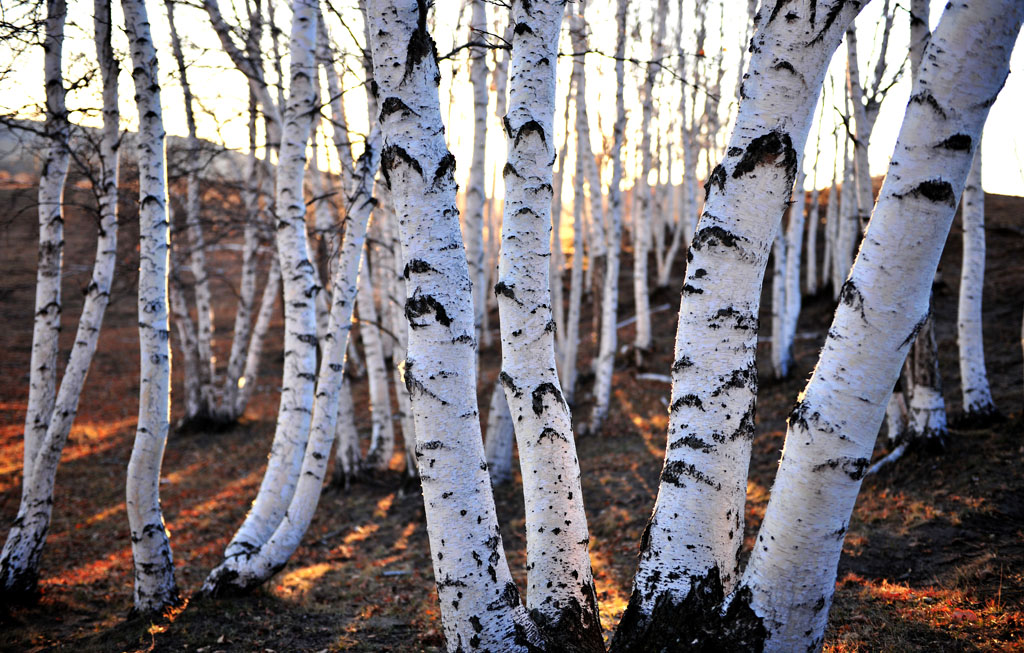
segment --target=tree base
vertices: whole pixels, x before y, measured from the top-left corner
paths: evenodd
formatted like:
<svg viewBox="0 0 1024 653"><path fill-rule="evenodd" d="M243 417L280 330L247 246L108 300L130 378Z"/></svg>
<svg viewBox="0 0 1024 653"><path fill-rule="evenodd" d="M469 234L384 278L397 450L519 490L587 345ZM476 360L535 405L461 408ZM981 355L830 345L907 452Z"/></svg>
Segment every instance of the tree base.
<svg viewBox="0 0 1024 653"><path fill-rule="evenodd" d="M32 605L38 602L41 596L38 583L39 575L35 570L23 570L18 572L5 568L0 576L1 581L0 586L0 606L8 607Z"/></svg>
<svg viewBox="0 0 1024 653"><path fill-rule="evenodd" d="M705 577L691 577L690 593L681 601L675 601L667 591L658 597L650 614L643 614L640 609L642 598L635 589L613 638L610 653L645 653L675 651L714 653L725 651L762 651L768 634L763 623L750 606L751 595L749 589L742 588L732 596L728 606L724 606L725 596L718 569L714 567Z"/></svg>
<svg viewBox="0 0 1024 653"><path fill-rule="evenodd" d="M998 423L1005 421L1005 417L991 404L987 406L971 410L967 410L954 418L951 424L956 428L966 430L973 430L986 428Z"/></svg>

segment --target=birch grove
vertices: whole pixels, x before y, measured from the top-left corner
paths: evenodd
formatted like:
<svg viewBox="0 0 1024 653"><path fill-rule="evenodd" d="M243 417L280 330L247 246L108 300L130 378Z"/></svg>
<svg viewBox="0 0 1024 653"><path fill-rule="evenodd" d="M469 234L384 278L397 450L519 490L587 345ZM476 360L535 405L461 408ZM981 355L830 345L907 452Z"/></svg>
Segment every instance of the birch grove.
<svg viewBox="0 0 1024 653"><path fill-rule="evenodd" d="M1000 596L1019 590L1013 530L1019 481L1009 451L1021 398L1003 320L1016 297L1014 199L985 197L981 134L1004 85L1024 17L1019 0L949 3L932 33L928 3L854 0L747 1L515 0L492 9L482 0L449 5L418 0L361 0L351 6L317 0L164 1L160 21L143 0L94 0L88 55L78 52L79 6L50 0L0 15L0 52L34 51L43 73L29 108L10 113L0 91L0 138L15 132L39 151L30 177L14 177L0 155L0 198L11 197L11 289L0 285L0 309L17 308L22 332L0 343L22 369L5 407L18 424L0 435L1 496L13 519L0 559L0 604L15 631L55 610L51 631L3 641L91 646L79 624L113 622L109 614L64 621L60 607L127 597L130 552L132 610L124 627L90 626L101 648L191 646L218 627L215 646L307 649L346 646L512 652L808 651L885 648L892 620L932 648L1001 644L1017 631ZM871 633L851 628L868 602L880 603ZM991 140L985 147L986 185L1002 172ZM888 96L910 91L897 134ZM120 66L131 66L133 98L118 95ZM293 615L345 624L277 627ZM976 569L954 560L959 549L985 552ZM76 283L83 292L76 329L59 336L76 304ZM948 425L943 383L963 409ZM33 237L35 287L26 281L27 236ZM887 167L876 202L871 168ZM917 459L919 446L957 456ZM95 259L80 257L96 226ZM962 237L948 239L961 205ZM20 73L0 69L0 90ZM994 111L988 134L1006 131ZM953 523L959 539L938 542Z"/></svg>

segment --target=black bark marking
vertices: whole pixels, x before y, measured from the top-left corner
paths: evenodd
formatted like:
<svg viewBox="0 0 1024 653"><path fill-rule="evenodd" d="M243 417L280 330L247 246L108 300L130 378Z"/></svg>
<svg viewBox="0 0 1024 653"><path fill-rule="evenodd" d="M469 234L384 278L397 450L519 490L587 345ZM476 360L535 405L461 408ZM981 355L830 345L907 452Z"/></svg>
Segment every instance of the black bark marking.
<svg viewBox="0 0 1024 653"><path fill-rule="evenodd" d="M519 147L521 140L532 133L536 133L542 141L546 144L546 135L543 127L537 120L529 120L521 126L516 134L514 141L514 147Z"/></svg>
<svg viewBox="0 0 1024 653"><path fill-rule="evenodd" d="M407 50L406 64L403 79L404 83L413 72L416 65L421 63L427 56L431 56L436 70L437 66L437 53L436 46L427 29L427 0L418 0L418 25L411 35ZM435 84L439 82L439 75L435 75Z"/></svg>
<svg viewBox="0 0 1024 653"><path fill-rule="evenodd" d="M839 457L841 458L830 459L823 463L815 466L811 469L816 472L822 471L825 469L839 469L850 477L853 481L859 481L865 476L869 461L867 458Z"/></svg>
<svg viewBox="0 0 1024 653"><path fill-rule="evenodd" d="M672 364L671 371L674 372L678 372L686 368L690 367L694 365L693 361L687 356L683 355Z"/></svg>
<svg viewBox="0 0 1024 653"><path fill-rule="evenodd" d="M421 259L411 259L405 266L403 272L403 276L406 280L410 280L410 273L420 274L430 272L436 272L436 269L432 267L429 263Z"/></svg>
<svg viewBox="0 0 1024 653"><path fill-rule="evenodd" d="M914 188L906 193L902 194L894 194L897 198L901 198L909 196L922 197L930 201L938 203L944 203L954 207L956 206L956 195L950 183L941 179L934 179L922 182Z"/></svg>
<svg viewBox="0 0 1024 653"><path fill-rule="evenodd" d="M555 401L560 403L564 403L564 399L558 387L548 381L537 386L532 393L532 407L535 414L539 416L543 413L544 409L543 396L547 393L551 394Z"/></svg>
<svg viewBox="0 0 1024 653"><path fill-rule="evenodd" d="M919 320L914 326L908 335L897 348L897 350L901 349L906 346L913 344L921 330L927 322L928 314L927 314Z"/></svg>
<svg viewBox="0 0 1024 653"><path fill-rule="evenodd" d="M847 4L854 4L849 0L844 0L836 2L830 7L821 30L807 45L812 45L823 40L826 34L837 20L840 14ZM816 7L812 6L811 18L812 26L816 15ZM861 2L856 2L855 7L859 7Z"/></svg>
<svg viewBox="0 0 1024 653"><path fill-rule="evenodd" d="M489 611L499 610L507 607L512 608L521 604L520 594L517 587L514 582L508 582L496 600L488 604L487 609Z"/></svg>
<svg viewBox="0 0 1024 653"><path fill-rule="evenodd" d="M701 400L696 394L688 394L673 402L670 409L673 412L683 406L689 406L698 408L703 410L703 405Z"/></svg>
<svg viewBox="0 0 1024 653"><path fill-rule="evenodd" d="M732 307L728 307L718 310L713 318L717 320L733 319L735 320L730 326L735 329L740 330L758 329L758 319L752 314L742 312ZM718 328L723 325L717 324L711 328Z"/></svg>
<svg viewBox="0 0 1024 653"><path fill-rule="evenodd" d="M494 292L496 296L504 296L510 299L520 305L523 304L516 298L514 290L515 286L514 284L507 284L503 281L498 281L494 287Z"/></svg>
<svg viewBox="0 0 1024 653"><path fill-rule="evenodd" d="M515 35L532 34L534 33L532 29L528 24L523 22L520 22L515 24L514 31Z"/></svg>
<svg viewBox="0 0 1024 653"><path fill-rule="evenodd" d="M912 96L909 100L909 104L922 104L928 106L935 111L936 114L943 119L947 119L947 114L935 98L930 91L925 90Z"/></svg>
<svg viewBox="0 0 1024 653"><path fill-rule="evenodd" d="M419 115L398 97L390 96L382 103L379 118L382 123L383 121L393 113L400 111L415 115Z"/></svg>
<svg viewBox="0 0 1024 653"><path fill-rule="evenodd" d="M712 185L713 186L717 186L721 192L724 192L727 177L725 169L721 164L717 164L705 183L704 187L706 193L705 202L710 195ZM729 151L737 150L739 148L733 148Z"/></svg>
<svg viewBox="0 0 1024 653"><path fill-rule="evenodd" d="M693 435L688 435L670 443L669 448L673 450L684 446L704 453L710 453L716 449L716 447Z"/></svg>
<svg viewBox="0 0 1024 653"><path fill-rule="evenodd" d="M707 226L709 227L699 228L693 238L691 249L699 251L707 246L716 246L720 244L726 247L736 247L740 241L745 239L719 226Z"/></svg>
<svg viewBox="0 0 1024 653"><path fill-rule="evenodd" d="M733 370L720 386L713 391L711 396L716 397L733 388L739 388L748 387L755 390L758 381L756 364L752 362L745 367Z"/></svg>
<svg viewBox="0 0 1024 653"><path fill-rule="evenodd" d="M799 75L792 64L790 62L782 60L775 64L772 68L775 70L787 70L795 75Z"/></svg>
<svg viewBox="0 0 1024 653"><path fill-rule="evenodd" d="M721 490L721 484L716 482L692 464L681 461L672 461L666 463L662 472L661 477L662 482L666 482L679 487L685 487L683 480L684 475L717 490Z"/></svg>
<svg viewBox="0 0 1024 653"><path fill-rule="evenodd" d="M687 283L683 285L682 294L686 295L687 294L703 294L703 289L698 288Z"/></svg>
<svg viewBox="0 0 1024 653"><path fill-rule="evenodd" d="M512 392L515 397L521 397L521 391L517 386L513 378L506 371L500 371L498 379L502 386Z"/></svg>
<svg viewBox="0 0 1024 653"><path fill-rule="evenodd" d="M936 147L957 151L967 151L971 148L973 141L970 135L957 133L949 137L937 145Z"/></svg>
<svg viewBox="0 0 1024 653"><path fill-rule="evenodd" d="M401 147L397 145L389 145L382 150L380 167L382 173L389 188L391 187L390 173L395 170L400 163L405 163L419 173L422 177L423 171L418 161L412 157Z"/></svg>
<svg viewBox="0 0 1024 653"><path fill-rule="evenodd" d="M439 163L434 173L433 184L435 187L447 179L452 177L456 167L456 160L453 154L449 150Z"/></svg>
<svg viewBox="0 0 1024 653"><path fill-rule="evenodd" d="M864 307L864 298L861 292L856 286L851 278L844 283L840 292L840 302L847 305L860 312L862 318L866 319L866 315Z"/></svg>
<svg viewBox="0 0 1024 653"><path fill-rule="evenodd" d="M432 312L434 313L436 322L446 327L451 327L451 320L442 304L431 295L413 294L415 295L407 300L405 306L405 314L409 322L410 328L414 329L418 328L427 327L426 323L414 321L418 318Z"/></svg>
<svg viewBox="0 0 1024 653"><path fill-rule="evenodd" d="M747 146L741 159L732 173L732 178L737 179L754 171L758 166L771 165L785 169L787 184L791 186L797 175L798 157L788 133L774 130L752 140Z"/></svg>

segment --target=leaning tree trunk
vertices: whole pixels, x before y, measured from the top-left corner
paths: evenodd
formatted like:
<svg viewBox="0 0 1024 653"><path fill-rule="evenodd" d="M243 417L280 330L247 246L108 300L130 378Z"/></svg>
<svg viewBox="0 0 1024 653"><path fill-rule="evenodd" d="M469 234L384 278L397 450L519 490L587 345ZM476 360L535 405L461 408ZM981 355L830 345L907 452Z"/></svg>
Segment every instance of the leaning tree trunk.
<svg viewBox="0 0 1024 653"><path fill-rule="evenodd" d="M111 24L109 0L96 0L94 15L96 48L103 82L103 113L104 121L98 155L99 171L96 190L99 204L99 225L96 256L91 281L85 291L85 299L72 351L51 411L43 438L34 444L35 459L25 466L21 504L0 556L0 600L33 596L37 588L39 564L52 512L54 483L59 460L77 410L80 395L96 347L109 294L116 257L119 120L117 87L118 65L110 44ZM49 8L58 15L51 15L47 28L47 42L56 47L56 52L48 49L45 56L60 59L59 23L63 23L65 12L62 4L54 3ZM54 89L47 86L48 92L63 93L63 84L59 77Z"/></svg>
<svg viewBox="0 0 1024 653"><path fill-rule="evenodd" d="M835 585L837 566L853 507L891 392L907 352L928 313L931 284L986 115L1008 73L1009 56L1024 16L1024 4L1011 0L948 6L924 57L880 197L855 266L848 279L819 363L790 419L785 448L771 497L743 582L733 602L748 602L768 633L765 651L820 650Z"/></svg>
<svg viewBox="0 0 1024 653"><path fill-rule="evenodd" d="M556 374L551 298L546 262L550 254L550 218L556 78L554 65L564 4L554 0L514 2L512 12L516 27L512 45L510 103L506 124L508 158L503 174L506 188L498 282L495 287L499 306L502 349L501 379L515 425L526 508L528 606L540 626L553 640L590 650L603 649L601 630L588 553L588 534L570 414ZM581 247L573 255L578 258L584 256Z"/></svg>
<svg viewBox="0 0 1024 653"><path fill-rule="evenodd" d="M447 649L453 651L469 647L522 652L543 644L540 636L521 602L505 558L486 469L476 402L475 345L471 284L456 207L455 161L445 144L437 87L439 75L434 45L426 29L427 5L413 0L369 0L367 14L375 77L382 98L380 119L385 142L380 167L392 194L399 221L408 284L405 312L410 328L404 379L410 391L416 427L417 450L427 527Z"/></svg>
<svg viewBox="0 0 1024 653"><path fill-rule="evenodd" d="M345 234L332 282L333 289L329 324L319 371L311 428L302 463L302 469L288 508L274 532L262 546L245 556L230 557L210 574L202 590L214 595L247 591L259 586L283 567L299 545L311 521L319 500L339 417L339 403L343 403L344 360L354 307L368 220L374 203L371 191L379 162L380 133L378 128L371 133L358 166L358 177L353 180L350 172L346 198Z"/></svg>
<svg viewBox="0 0 1024 653"><path fill-rule="evenodd" d="M608 199L607 258L601 307L602 311L599 349L595 368L594 405L589 427L591 431L597 431L607 416L611 398L611 390L617 344L617 322L619 285L620 256L622 237L622 198L621 185L623 173L622 153L626 120L624 96L624 64L628 0L617 0L616 19L617 30L616 49L616 119L613 129L612 173ZM685 215L681 222L685 224Z"/></svg>
<svg viewBox="0 0 1024 653"><path fill-rule="evenodd" d="M53 410L57 383L58 338L62 311L61 290L63 239L63 190L70 163L70 129L65 100L66 92L62 75L62 55L67 8L65 0L48 0L44 42L44 79L46 99L46 122L44 128L49 142L39 181L38 204L39 247L32 345L29 374L29 393L25 419L23 476L26 481L31 477L37 455L47 431Z"/></svg>
<svg viewBox="0 0 1024 653"><path fill-rule="evenodd" d="M489 405L485 445L485 453L488 470L492 485L501 485L511 481L513 474L512 460L515 441L514 424L500 379L495 382Z"/></svg>
<svg viewBox="0 0 1024 653"><path fill-rule="evenodd" d="M981 148L979 144L970 170L963 195L963 257L959 295L958 324L959 357L963 400L963 418L966 422L983 423L996 415L997 411L992 398L986 371L982 332L982 302L985 266L985 234L984 193L981 182Z"/></svg>
<svg viewBox="0 0 1024 653"><path fill-rule="evenodd" d="M315 0L295 0L291 39L290 96L286 107L278 165L275 205L277 219L276 240L284 292L285 321L284 368L278 418L268 464L257 495L245 520L227 547L224 558L240 557L244 559L262 546L278 526L291 500L300 471L313 409L317 340L315 304L318 286L314 279L314 268L308 257L303 181L306 160L305 156L314 107L313 73L315 69L316 5Z"/></svg>
<svg viewBox="0 0 1024 653"><path fill-rule="evenodd" d="M165 528L159 500L160 469L169 428L170 410L170 361L167 289L170 234L168 221L165 145L156 51L152 42L145 4L140 0L122 0L126 30L130 42L136 98L139 112L138 156L140 194L139 213L140 253L138 311L140 338L140 387L138 423L135 440L127 470L126 499L134 564L134 610L139 613L157 613L180 602L176 584L168 532Z"/></svg>
<svg viewBox="0 0 1024 653"><path fill-rule="evenodd" d="M700 623L718 619L715 598L721 598L738 580L737 557L742 539L748 468L753 434L757 378L755 358L762 281L773 238L791 196L800 153L804 148L827 65L846 28L860 10L860 3L836 1L825 6L809 1L788 4L785 18L763 5L751 47L750 70L760 72L745 80L736 122L723 162L716 166L706 185L707 197L698 230L690 245L676 340L666 456L655 508L643 540L631 598L612 646L619 651L644 651L682 637L700 637ZM734 634L741 639L757 635L738 628ZM734 651L749 645L733 643Z"/></svg>
<svg viewBox="0 0 1024 653"><path fill-rule="evenodd" d="M366 252L368 273L361 276L359 280L358 299L360 334L366 359L371 408L371 433L370 444L366 459L367 466L380 470L388 470L394 451L395 443L388 378L384 357L382 333L374 298L374 288L371 282L369 271L378 262L371 258L369 245Z"/></svg>

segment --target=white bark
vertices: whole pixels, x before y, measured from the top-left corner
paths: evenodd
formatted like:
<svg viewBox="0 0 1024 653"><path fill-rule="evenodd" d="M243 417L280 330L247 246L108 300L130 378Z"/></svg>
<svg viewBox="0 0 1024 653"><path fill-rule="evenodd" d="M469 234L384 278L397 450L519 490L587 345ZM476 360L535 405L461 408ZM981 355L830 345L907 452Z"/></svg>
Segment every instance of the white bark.
<svg viewBox="0 0 1024 653"><path fill-rule="evenodd" d="M31 477L38 451L47 432L54 405L57 383L58 340L62 311L61 288L63 244L63 190L70 162L70 129L65 101L66 92L62 74L62 55L67 8L65 0L48 0L43 46L44 54L44 80L46 99L46 122L44 127L48 142L37 194L38 208L39 247L32 342L29 376L29 393L25 420L23 478Z"/></svg>
<svg viewBox="0 0 1024 653"><path fill-rule="evenodd" d="M805 279L805 292L810 296L816 295L819 289L819 282L817 262L817 256L818 246L817 242L820 218L820 190L816 187L811 189L809 212L807 217L805 246L806 254Z"/></svg>
<svg viewBox="0 0 1024 653"><path fill-rule="evenodd" d="M270 268L261 298L260 304L245 358L245 366L243 375L237 381L238 389L234 405L234 410L238 417L242 415L255 387L255 382L258 376L259 368L262 361L262 350L280 291L281 274L276 252L272 257Z"/></svg>
<svg viewBox="0 0 1024 653"><path fill-rule="evenodd" d="M550 195L554 154L553 127L556 87L555 65L563 3L553 0L514 3L512 11L516 27L512 45L510 103L506 124L508 158L503 174L506 188L498 284L494 288L498 295L502 348L502 371L500 376L515 424L526 508L528 608L549 636L587 648L603 647L588 550L588 535L569 408L564 399L556 372L550 288L546 262L550 254ZM581 261L582 247L573 254Z"/></svg>
<svg viewBox="0 0 1024 653"><path fill-rule="evenodd" d="M934 334L934 315L928 314L917 334L912 347L910 371L913 384L910 395L908 431L909 438L928 440L941 445L942 440L947 434L947 423L941 376L939 366L936 340Z"/></svg>
<svg viewBox="0 0 1024 653"><path fill-rule="evenodd" d="M370 274L364 274L359 278L358 301L360 333L366 360L371 409L371 432L370 445L366 458L367 465L379 470L388 470L394 451L394 434L388 376L384 359L384 353L378 312L374 301L374 288L371 284ZM368 268L372 268L377 262L370 259ZM367 246L367 259L371 251Z"/></svg>
<svg viewBox="0 0 1024 653"><path fill-rule="evenodd" d="M35 444L35 459L24 469L22 501L0 557L0 596L33 594L37 586L39 563L52 513L54 480L61 453L77 410L79 398L96 346L109 293L116 256L119 122L117 87L118 66L110 45L111 22L109 0L96 0L94 16L96 48L103 82L103 110L104 124L98 154L97 192L99 207L99 225L96 254L91 282L86 289L86 295L73 347L43 438ZM47 33L48 44L57 46L56 54L48 49L46 57L60 57L60 43L56 36L56 21L63 22L64 6L54 2L49 9L60 12L49 19ZM59 92L63 92L63 82L58 78Z"/></svg>
<svg viewBox="0 0 1024 653"><path fill-rule="evenodd" d="M642 94L642 118L643 132L640 143L642 164L642 170L634 185L636 200L633 218L633 287L635 308L637 317L634 345L638 362L642 357L643 353L650 349L652 342L648 278L648 254L651 244L651 229L656 217L656 210L653 192L648 183L649 175L653 168L651 133L655 128L653 121L654 100L653 91L661 64L648 64ZM651 54L651 61L658 61L663 57L668 7L668 0L659 0L654 17L655 22Z"/></svg>
<svg viewBox="0 0 1024 653"><path fill-rule="evenodd" d="M497 379L490 399L485 444L485 453L488 470L492 485L501 485L511 481L513 474L512 461L515 438L514 424L501 382Z"/></svg>
<svg viewBox="0 0 1024 653"><path fill-rule="evenodd" d="M771 356L772 376L777 379L782 379L788 376L790 362L786 345L786 278L787 259L789 254L784 225L780 227L773 242L772 253L773 265L771 299L772 303L771 312Z"/></svg>
<svg viewBox="0 0 1024 653"><path fill-rule="evenodd" d="M139 113L138 157L140 193L139 214L140 252L138 314L140 338L140 393L137 431L127 471L126 498L134 564L134 611L141 613L155 613L180 602L176 585L169 536L164 526L159 497L160 470L169 427L170 409L170 360L167 285L170 234L168 218L165 143L157 68L157 58L144 3L140 0L121 0L131 49L136 102Z"/></svg>
<svg viewBox="0 0 1024 653"><path fill-rule="evenodd" d="M486 51L482 48L471 48L469 58L469 74L473 92L473 150L469 177L465 199L464 232L466 236L465 243L473 289L475 334L477 342L481 340L486 298L483 229L483 212L485 197L486 136L488 97ZM485 0L470 0L471 7L470 30L469 40L482 40L487 28Z"/></svg>
<svg viewBox="0 0 1024 653"><path fill-rule="evenodd" d="M860 9L860 3L836 2L828 4L803 2L787 4L785 16L773 14L773 5L762 6L748 69L760 72L745 79L735 126L722 163L715 168L706 185L707 197L698 230L690 246L676 339L666 457L654 511L642 544L633 593L615 640L626 650L644 650L646 639L674 626L651 619L656 605L677 606L689 597L726 592L738 581L737 555L742 539L747 473L754 430L754 406L757 388L755 358L762 283L772 241L790 198L797 173L798 155L804 148L827 65L846 28Z"/></svg>
<svg viewBox="0 0 1024 653"><path fill-rule="evenodd" d="M617 32L616 45L616 118L613 129L612 174L608 197L607 246L607 255L601 306L601 329L598 355L595 364L594 406L589 427L591 431L597 431L607 416L610 404L612 382L617 344L617 328L620 258L622 235L622 196L621 185L623 174L622 153L626 120L624 96L624 62L628 0L617 0L616 17Z"/></svg>
<svg viewBox="0 0 1024 653"><path fill-rule="evenodd" d="M849 97L853 110L853 152L855 179L857 196L857 220L861 231L866 227L874 202L873 191L868 159L868 146L873 126L868 120L864 102L864 93L860 79L857 46L856 30L851 26L846 35L847 49L847 81Z"/></svg>
<svg viewBox="0 0 1024 653"><path fill-rule="evenodd" d="M793 362L793 348L801 306L800 268L804 229L806 196L804 189L805 175L803 171L801 155L798 162L798 173L793 195L794 201L790 208L789 219L785 233L786 251L784 290L785 306L784 310L782 340L779 347L783 363L781 367L782 379L791 373Z"/></svg>
<svg viewBox="0 0 1024 653"><path fill-rule="evenodd" d="M301 472L288 508L273 533L263 545L244 556L229 557L209 575L203 589L212 594L222 594L231 591L245 591L261 584L283 567L299 545L311 521L318 502L335 435L340 405L344 403L343 394L344 360L357 290L357 280L368 276L359 273L369 216L374 203L371 194L373 181L379 162L381 136L378 128L371 133L358 166L358 177L354 179L351 173L347 175L345 235L332 282L333 291L329 324L319 370L311 428L303 458Z"/></svg>
<svg viewBox="0 0 1024 653"><path fill-rule="evenodd" d="M575 76L571 78L566 95L565 105L563 142L557 156L559 168L553 179L551 218L552 225L551 246L549 269L553 319L555 324L555 334L556 350L560 359L565 347L565 314L563 276L565 260L561 241L561 221L563 210L562 192L565 179L570 130L570 110L575 80Z"/></svg>
<svg viewBox="0 0 1024 653"><path fill-rule="evenodd" d="M925 55L881 194L856 264L842 292L842 298L817 367L790 419L786 443L766 514L736 600L748 601L767 631L765 651L817 650L821 647L843 541L861 481L903 359L928 312L931 283L986 115L1008 72L1009 56L1024 16L1024 4L1007 0L970 5L949 5Z"/></svg>
<svg viewBox="0 0 1024 653"><path fill-rule="evenodd" d="M200 220L201 205L199 171L199 141L197 136L192 94L180 41L174 20L174 2L165 0L169 23L173 54L177 63L179 78L183 93L187 132L185 223L189 241L189 265L192 274L196 309L196 339L200 388L200 415L187 415L187 419L212 417L217 412L213 384L216 370L213 355L213 309L205 253L205 241Z"/></svg>
<svg viewBox="0 0 1024 653"><path fill-rule="evenodd" d="M384 137L381 169L391 190L400 229L408 283L405 313L410 325L405 381L410 390L416 425L417 451L429 540L447 647L451 652L470 645L494 650L523 651L540 644L540 637L521 603L505 559L485 462L477 410L473 311L469 273L462 243L455 198L454 159L445 145L436 83L439 76L432 40L426 30L426 6L413 0L370 0L367 10L375 76L383 100L380 118Z"/></svg>
<svg viewBox="0 0 1024 653"><path fill-rule="evenodd" d="M981 183L981 147L978 146L967 180L963 195L963 255L959 293L958 316L958 331L959 355L964 418L969 419L988 419L996 413L986 373L982 332L982 302L986 256L985 245L984 193Z"/></svg>
<svg viewBox="0 0 1024 653"><path fill-rule="evenodd" d="M284 292L285 319L284 368L279 412L270 457L259 491L246 518L225 551L225 558L244 557L259 549L280 523L294 493L310 428L316 367L317 332L315 302L319 286L315 280L315 269L308 257L303 181L306 159L306 150L314 109L314 53L316 37L316 3L312 0L294 0L290 50L291 60L289 100L286 106L278 166L275 204L277 219L275 231Z"/></svg>

